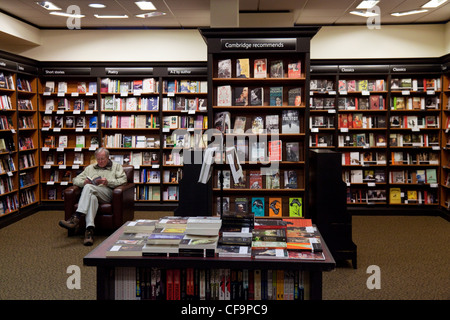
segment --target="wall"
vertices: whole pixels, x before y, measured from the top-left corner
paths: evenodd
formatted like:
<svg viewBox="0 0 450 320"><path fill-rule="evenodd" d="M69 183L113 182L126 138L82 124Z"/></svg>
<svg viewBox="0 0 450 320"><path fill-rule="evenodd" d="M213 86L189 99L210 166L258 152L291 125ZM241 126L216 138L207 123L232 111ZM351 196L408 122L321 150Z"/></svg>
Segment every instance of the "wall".
<svg viewBox="0 0 450 320"><path fill-rule="evenodd" d="M14 28L9 27L5 30L4 24L0 24L0 49L40 61L206 61L207 57L206 45L198 31L194 29L189 30L40 30L30 26L24 30L29 32L13 32ZM311 43L311 59L403 58L440 57L450 53L450 22L446 24L414 25L395 25L383 26L379 29L370 30L365 26L323 26ZM22 23L17 22L19 27L23 28ZM4 21L4 17L0 16L0 22Z"/></svg>

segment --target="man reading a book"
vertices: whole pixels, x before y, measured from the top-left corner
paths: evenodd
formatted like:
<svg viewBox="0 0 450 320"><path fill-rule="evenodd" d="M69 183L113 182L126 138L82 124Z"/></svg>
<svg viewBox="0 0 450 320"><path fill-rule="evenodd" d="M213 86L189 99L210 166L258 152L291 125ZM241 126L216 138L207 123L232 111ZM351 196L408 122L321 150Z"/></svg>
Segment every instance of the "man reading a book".
<svg viewBox="0 0 450 320"><path fill-rule="evenodd" d="M97 211L99 203L109 203L112 199L113 189L127 182L126 174L120 164L110 160L109 151L104 148L98 148L95 152L97 164L92 164L86 167L78 176L73 179L73 184L82 188L80 199L79 199L77 212L67 221L63 220L59 221L59 225L64 228L74 230L78 229L81 215L86 215L86 228L84 241L84 245L89 246L93 244L94 228L94 221Z"/></svg>

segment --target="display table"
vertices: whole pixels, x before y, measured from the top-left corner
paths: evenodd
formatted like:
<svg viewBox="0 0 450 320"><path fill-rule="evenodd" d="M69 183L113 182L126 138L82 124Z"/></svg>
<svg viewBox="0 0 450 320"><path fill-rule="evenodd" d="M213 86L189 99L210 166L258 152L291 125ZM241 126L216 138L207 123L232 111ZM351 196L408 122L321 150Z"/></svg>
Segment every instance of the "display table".
<svg viewBox="0 0 450 320"><path fill-rule="evenodd" d="M327 271L332 271L335 267L335 261L328 249L322 238L321 239L325 260L274 259L255 259L244 257L245 258L201 257L105 257L105 253L118 239L123 232L123 225L93 250L84 257L83 261L85 266L93 266L97 268L97 300L107 300L114 299L114 278L112 275L116 267L153 267L166 269L175 268L201 268L213 269L217 268L244 269L254 269L267 270L271 269L298 270L307 271L309 288L308 294L304 293L312 300L322 300L322 272Z"/></svg>

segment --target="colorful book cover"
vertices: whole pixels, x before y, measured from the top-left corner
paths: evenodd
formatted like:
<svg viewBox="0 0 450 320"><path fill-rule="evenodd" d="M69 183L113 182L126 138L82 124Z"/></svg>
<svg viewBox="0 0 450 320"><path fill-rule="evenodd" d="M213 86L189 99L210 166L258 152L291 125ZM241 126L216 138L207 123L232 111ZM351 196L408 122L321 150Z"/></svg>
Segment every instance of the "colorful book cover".
<svg viewBox="0 0 450 320"><path fill-rule="evenodd" d="M289 216L292 217L301 217L303 216L302 211L302 198L298 197L294 198L289 198Z"/></svg>

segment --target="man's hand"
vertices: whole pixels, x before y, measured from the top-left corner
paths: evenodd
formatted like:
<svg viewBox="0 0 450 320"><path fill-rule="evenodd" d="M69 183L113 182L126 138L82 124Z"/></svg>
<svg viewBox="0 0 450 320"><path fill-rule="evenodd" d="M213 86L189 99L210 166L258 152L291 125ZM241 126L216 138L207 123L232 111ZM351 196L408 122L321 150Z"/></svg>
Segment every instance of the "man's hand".
<svg viewBox="0 0 450 320"><path fill-rule="evenodd" d="M107 186L108 182L106 178L101 178L97 180L96 181L98 185L103 185Z"/></svg>

